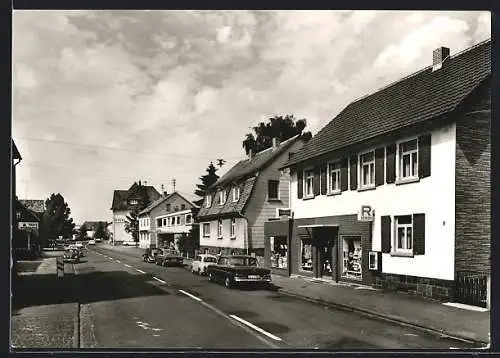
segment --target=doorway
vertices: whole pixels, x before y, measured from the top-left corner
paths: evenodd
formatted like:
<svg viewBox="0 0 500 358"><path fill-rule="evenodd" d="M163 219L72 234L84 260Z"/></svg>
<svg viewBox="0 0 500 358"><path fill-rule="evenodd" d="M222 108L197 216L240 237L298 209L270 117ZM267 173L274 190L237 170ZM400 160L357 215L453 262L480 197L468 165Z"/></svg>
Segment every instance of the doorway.
<svg viewBox="0 0 500 358"><path fill-rule="evenodd" d="M337 252L336 247L338 227L334 226L326 226L322 227L316 227L313 234L315 245L315 250L317 259L315 260L316 265L315 276L319 278L333 279L337 280L335 267L337 260Z"/></svg>

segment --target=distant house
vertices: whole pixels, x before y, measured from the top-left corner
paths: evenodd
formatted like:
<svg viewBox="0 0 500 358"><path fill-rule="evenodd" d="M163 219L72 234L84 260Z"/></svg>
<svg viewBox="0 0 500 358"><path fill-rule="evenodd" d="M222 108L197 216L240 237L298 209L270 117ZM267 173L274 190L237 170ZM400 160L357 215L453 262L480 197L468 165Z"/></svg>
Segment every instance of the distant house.
<svg viewBox="0 0 500 358"><path fill-rule="evenodd" d="M272 147L255 154L250 153L248 158L237 163L215 183L211 186L197 217L200 227L200 251L215 253L247 253L264 257L264 222L277 216L278 209L289 208L289 176L278 169L285 164L291 154L299 150L303 145L305 141L302 136L298 135L280 143L274 138Z"/></svg>
<svg viewBox="0 0 500 358"><path fill-rule="evenodd" d="M101 221L86 221L81 225L84 226L86 229L86 237L91 239L94 238L94 235L97 230L98 226ZM107 222L103 222L104 224Z"/></svg>
<svg viewBox="0 0 500 358"><path fill-rule="evenodd" d="M491 133L491 39L453 56L447 48L437 48L433 54L434 62L424 69L351 103L320 131L284 166L291 169L291 207L293 215L293 229L287 243L289 248L288 257L291 273L337 281L356 282L381 288L387 287L444 300L456 299L463 303L486 305L489 296L487 286L491 271L490 246L491 181L490 177ZM459 292L469 292L465 298Z"/></svg>
<svg viewBox="0 0 500 358"><path fill-rule="evenodd" d="M139 213L139 244L141 248L158 247L172 247L177 248L177 240L180 235L190 233L191 229L195 226L194 219L197 209L197 207L191 202L177 191L170 194L164 193L163 196L151 204Z"/></svg>
<svg viewBox="0 0 500 358"><path fill-rule="evenodd" d="M126 232L125 229L126 216L134 209L150 203L159 199L161 195L153 186L142 185L141 181L137 182L134 182L132 186L127 190L114 190L113 199L111 209L113 213L113 227L112 225L113 242L132 241L132 235Z"/></svg>

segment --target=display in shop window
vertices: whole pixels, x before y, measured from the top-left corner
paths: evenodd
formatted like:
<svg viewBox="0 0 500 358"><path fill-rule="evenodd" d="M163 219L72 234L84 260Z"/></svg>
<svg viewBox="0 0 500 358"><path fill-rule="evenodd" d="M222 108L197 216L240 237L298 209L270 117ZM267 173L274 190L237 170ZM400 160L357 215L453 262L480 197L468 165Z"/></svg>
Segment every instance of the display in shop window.
<svg viewBox="0 0 500 358"><path fill-rule="evenodd" d="M350 236L346 237L343 237L343 265L342 276L345 278L355 279L357 280L361 279L362 271L362 254L361 237L357 236Z"/></svg>
<svg viewBox="0 0 500 358"><path fill-rule="evenodd" d="M310 244L305 244L302 240L301 245L301 266L302 270L311 271L313 266L312 261L312 245Z"/></svg>
<svg viewBox="0 0 500 358"><path fill-rule="evenodd" d="M271 268L288 269L288 263L287 259L288 255L288 251L287 236L278 236L276 237L270 237L271 255Z"/></svg>

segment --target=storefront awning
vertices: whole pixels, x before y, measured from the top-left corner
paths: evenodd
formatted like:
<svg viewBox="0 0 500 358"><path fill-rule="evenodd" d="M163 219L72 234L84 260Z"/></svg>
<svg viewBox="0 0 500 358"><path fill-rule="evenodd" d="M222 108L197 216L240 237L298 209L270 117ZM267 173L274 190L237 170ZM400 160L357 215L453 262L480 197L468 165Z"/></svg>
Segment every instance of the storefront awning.
<svg viewBox="0 0 500 358"><path fill-rule="evenodd" d="M298 228L311 228L328 227L337 227L340 225L323 224L313 224L309 225L298 225Z"/></svg>

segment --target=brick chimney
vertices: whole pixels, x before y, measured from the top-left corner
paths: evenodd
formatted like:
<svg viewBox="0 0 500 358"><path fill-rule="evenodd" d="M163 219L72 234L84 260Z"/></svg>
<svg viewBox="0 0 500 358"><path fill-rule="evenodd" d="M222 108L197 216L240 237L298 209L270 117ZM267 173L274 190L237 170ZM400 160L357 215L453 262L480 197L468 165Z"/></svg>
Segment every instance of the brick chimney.
<svg viewBox="0 0 500 358"><path fill-rule="evenodd" d="M450 49L446 47L439 47L433 51L433 66L437 65L443 62L450 54Z"/></svg>

